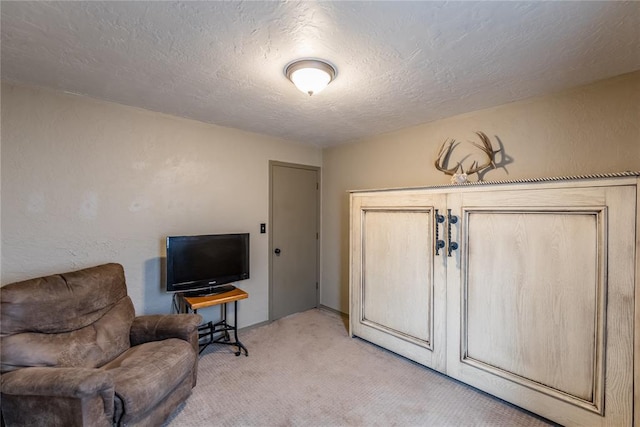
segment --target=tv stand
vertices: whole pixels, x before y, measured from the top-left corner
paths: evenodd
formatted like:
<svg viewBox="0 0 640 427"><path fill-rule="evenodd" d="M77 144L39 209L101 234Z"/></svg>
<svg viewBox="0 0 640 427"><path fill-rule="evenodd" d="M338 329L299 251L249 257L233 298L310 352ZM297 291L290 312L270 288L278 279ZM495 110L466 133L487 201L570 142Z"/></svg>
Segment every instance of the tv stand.
<svg viewBox="0 0 640 427"><path fill-rule="evenodd" d="M182 293L183 296L188 297L202 297L215 295L223 293L229 292L237 288L233 285L223 285L225 286L210 287L212 288L198 290L196 291L191 291Z"/></svg>
<svg viewBox="0 0 640 427"><path fill-rule="evenodd" d="M221 305L221 319L218 323L208 322L198 327L199 353L201 353L211 344L224 344L238 347L235 356L240 356L243 350L248 357L248 349L239 341L237 331L237 318L238 306L237 301L248 298L248 293L234 286L230 285L232 289L229 291L205 295L200 294L195 296L189 295L191 293L178 293L177 295L180 303L178 305L179 311L186 313L190 312L197 313L198 309L217 305ZM227 321L227 303L234 302L234 325L229 325ZM232 342L229 332L233 332L234 340ZM215 290L226 287L216 287Z"/></svg>

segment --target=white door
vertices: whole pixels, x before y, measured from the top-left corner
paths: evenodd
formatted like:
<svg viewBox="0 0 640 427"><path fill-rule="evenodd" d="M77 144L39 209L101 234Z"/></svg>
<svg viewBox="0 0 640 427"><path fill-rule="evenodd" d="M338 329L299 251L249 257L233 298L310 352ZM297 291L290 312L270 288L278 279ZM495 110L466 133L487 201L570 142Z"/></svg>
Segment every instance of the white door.
<svg viewBox="0 0 640 427"><path fill-rule="evenodd" d="M270 278L270 320L274 320L291 314L307 310L318 306L319 222L319 167L270 162L271 191Z"/></svg>
<svg viewBox="0 0 640 427"><path fill-rule="evenodd" d="M428 194L418 195L407 193L357 193L351 195L351 311L350 316L351 334L362 338L437 370L444 371L445 367L445 248L436 248L435 241L442 239L442 223L437 223L437 217L445 213L437 210L439 205L444 206L444 196Z"/></svg>
<svg viewBox="0 0 640 427"><path fill-rule="evenodd" d="M448 331L447 374L464 382L565 425L596 426L630 426L632 422L633 398L633 346L635 210L635 188L630 186L611 187L475 192L449 194L448 206L460 219L453 229L454 238L461 242L454 263L449 263L447 277L447 325Z"/></svg>

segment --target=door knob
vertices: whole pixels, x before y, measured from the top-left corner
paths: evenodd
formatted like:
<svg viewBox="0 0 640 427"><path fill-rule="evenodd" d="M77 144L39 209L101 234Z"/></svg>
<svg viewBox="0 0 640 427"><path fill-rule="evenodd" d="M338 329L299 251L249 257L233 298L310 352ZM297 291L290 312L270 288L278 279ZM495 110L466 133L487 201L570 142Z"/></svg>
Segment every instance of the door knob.
<svg viewBox="0 0 640 427"><path fill-rule="evenodd" d="M281 251L279 248L276 248L274 251L274 253L278 256L280 255Z"/></svg>

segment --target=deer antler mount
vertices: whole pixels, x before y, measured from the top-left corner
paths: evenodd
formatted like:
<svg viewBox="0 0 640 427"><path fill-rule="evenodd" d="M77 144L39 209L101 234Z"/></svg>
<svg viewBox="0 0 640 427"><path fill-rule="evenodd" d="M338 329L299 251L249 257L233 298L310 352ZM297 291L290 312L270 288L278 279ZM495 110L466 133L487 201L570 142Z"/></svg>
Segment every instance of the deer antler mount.
<svg viewBox="0 0 640 427"><path fill-rule="evenodd" d="M478 174L478 180L481 181L480 173L486 169L491 168L496 168L495 155L502 149L494 150L490 141L487 135L481 131L477 131L476 134L481 141L482 145L469 141L473 145L481 150L487 156L488 160L484 163L480 164L478 161L474 161L468 169L464 169L461 161L457 163L454 167L447 168L448 163L453 151L460 143L453 139L448 139L444 141L440 148L435 164L436 169L446 174L452 176L451 182L457 184L467 182L469 176L473 174Z"/></svg>

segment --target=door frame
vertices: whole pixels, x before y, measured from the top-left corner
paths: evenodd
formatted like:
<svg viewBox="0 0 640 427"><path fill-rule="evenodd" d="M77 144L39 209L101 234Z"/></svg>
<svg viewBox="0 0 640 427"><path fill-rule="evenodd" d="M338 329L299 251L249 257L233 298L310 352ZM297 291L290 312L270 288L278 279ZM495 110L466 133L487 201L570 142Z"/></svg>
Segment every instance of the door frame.
<svg viewBox="0 0 640 427"><path fill-rule="evenodd" d="M317 175L316 212L316 228L317 232L316 247L316 307L320 306L320 279L321 275L320 271L321 241L321 188L322 180L321 167L316 166L269 160L269 199L268 240L268 248L269 252L268 257L269 280L268 287L268 321L272 323L273 319L273 252L274 248L273 239L273 224L274 220L273 209L273 171L274 167L287 167L299 169L315 171Z"/></svg>

